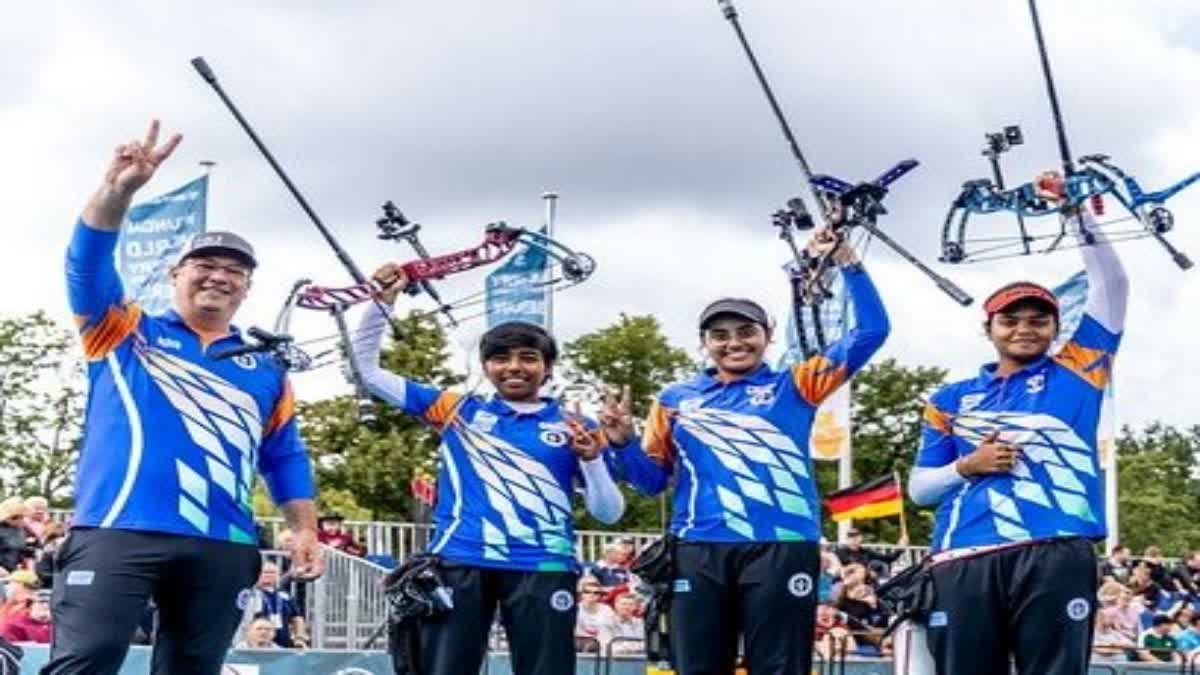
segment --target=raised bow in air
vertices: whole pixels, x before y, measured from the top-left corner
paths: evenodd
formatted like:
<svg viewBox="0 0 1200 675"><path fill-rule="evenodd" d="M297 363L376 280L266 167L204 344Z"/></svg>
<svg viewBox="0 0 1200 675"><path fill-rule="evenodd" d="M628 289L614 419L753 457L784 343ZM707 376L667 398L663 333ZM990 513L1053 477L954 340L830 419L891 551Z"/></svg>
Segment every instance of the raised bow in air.
<svg viewBox="0 0 1200 675"><path fill-rule="evenodd" d="M1042 234L1030 234L1024 218L1076 212L1089 202L1097 216L1102 215L1105 195L1113 196L1128 213L1128 217L1099 224L1111 242L1151 237L1161 244L1181 269L1192 268L1192 261L1163 236L1173 227L1174 217L1164 205L1168 199L1200 179L1200 173L1194 174L1162 190L1146 192L1130 174L1114 165L1106 155L1090 155L1079 158L1077 167L1071 153L1038 11L1036 0L1027 0L1034 35L1039 53L1043 78L1055 128L1064 181L1064 200L1052 204L1040 198L1032 183L1006 190L999 166L999 154L1024 141L1018 126L1006 127L1002 133L987 134L988 144L983 153L991 162L994 177L967 181L952 203L942 227L942 261L950 263L978 262L1059 250L1067 235L1067 220L1075 220L1082 227L1081 220L1063 218L1055 230ZM1013 212L1018 219L1019 236L968 237L968 222L972 214L988 214L998 212ZM1109 226L1128 220L1136 221L1138 227L1113 231ZM1094 242L1094 232L1082 231L1083 245ZM1038 241L1049 241L1045 247L1034 247Z"/></svg>

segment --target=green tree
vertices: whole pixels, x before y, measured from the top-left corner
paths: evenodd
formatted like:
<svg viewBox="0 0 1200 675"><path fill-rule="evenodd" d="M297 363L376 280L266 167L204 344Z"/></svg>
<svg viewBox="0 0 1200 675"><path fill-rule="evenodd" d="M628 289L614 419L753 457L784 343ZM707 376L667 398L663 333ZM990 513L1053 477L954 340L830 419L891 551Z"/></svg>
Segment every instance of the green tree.
<svg viewBox="0 0 1200 675"><path fill-rule="evenodd" d="M415 505L408 487L414 472L436 473L438 439L434 431L419 421L386 404L376 406L376 421L369 425L360 422L354 397L345 395L314 402L300 403L298 410L302 433L314 458L319 489L339 496L323 507L352 509L351 503L374 519L411 519ZM442 387L452 387L463 380L446 366L449 356L445 334L428 314L413 312L399 321L403 339L394 341L381 354L382 367L416 381Z"/></svg>
<svg viewBox="0 0 1200 675"><path fill-rule="evenodd" d="M1195 518L1200 509L1200 483L1197 460L1200 455L1200 425L1179 429L1156 421L1139 432L1125 426L1117 440L1119 528L1121 542L1139 554L1146 546L1159 545L1169 555L1184 555L1193 550L1200 550L1200 522Z"/></svg>
<svg viewBox="0 0 1200 675"><path fill-rule="evenodd" d="M906 481L920 443L921 419L925 401L944 381L948 371L934 367L907 367L890 358L867 366L853 377L851 402L853 463L853 482L866 481L897 470ZM906 499L904 503L911 543L926 544L932 528L932 509L919 509ZM899 522L895 517L856 522L867 541L892 542L899 538ZM837 489L837 462L816 462L818 484L823 495ZM826 537L836 538L836 523L826 518L825 527Z"/></svg>
<svg viewBox="0 0 1200 675"><path fill-rule="evenodd" d="M85 381L75 333L56 324L44 313L39 311L25 316L0 320L0 467L0 493L7 495L44 495L60 505L68 501L81 438Z"/></svg>
<svg viewBox="0 0 1200 675"><path fill-rule="evenodd" d="M698 367L683 349L671 346L654 316L629 316L622 313L614 324L586 334L566 344L564 348L564 377L571 386L597 391L604 386L630 388L633 413L637 419L644 419L655 394L665 386L694 372ZM581 509L577 510L580 527L586 529L661 530L665 511L669 508L664 499L647 497L622 484L626 502L626 513L616 526L606 526L591 518Z"/></svg>

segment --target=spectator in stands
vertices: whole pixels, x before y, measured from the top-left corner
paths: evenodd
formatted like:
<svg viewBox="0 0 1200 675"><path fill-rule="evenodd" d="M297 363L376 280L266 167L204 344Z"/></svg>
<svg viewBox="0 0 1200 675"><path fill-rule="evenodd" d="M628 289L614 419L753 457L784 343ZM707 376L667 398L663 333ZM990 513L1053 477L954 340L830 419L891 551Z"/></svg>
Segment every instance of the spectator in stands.
<svg viewBox="0 0 1200 675"><path fill-rule="evenodd" d="M361 556L365 555L367 549L358 543L351 532L344 527L344 519L341 514L334 512L320 517L318 521L319 530L318 539L320 543L342 551L350 555Z"/></svg>
<svg viewBox="0 0 1200 675"><path fill-rule="evenodd" d="M36 538L39 543L44 541L45 532L47 527L54 522L50 517L48 500L41 496L34 496L25 499L24 504L26 508L26 518L25 525L27 530Z"/></svg>
<svg viewBox="0 0 1200 675"><path fill-rule="evenodd" d="M881 563L887 570L904 552L901 548L886 554L876 550L864 547L862 533L856 529L850 529L847 534L846 544L837 548L836 555L843 566L854 562L870 569L873 562ZM901 547L907 546L908 540L902 537L896 544Z"/></svg>
<svg viewBox="0 0 1200 675"><path fill-rule="evenodd" d="M631 573L628 566L632 563L631 546L625 544L620 541L614 540L604 546L602 560L595 563L589 568L589 573L596 578L603 587L610 588L625 586L629 582Z"/></svg>
<svg viewBox="0 0 1200 675"><path fill-rule="evenodd" d="M1200 600L1200 579L1200 551L1193 551L1187 559L1181 563L1172 571L1172 575L1181 591L1185 591L1190 595L1193 602Z"/></svg>
<svg viewBox="0 0 1200 675"><path fill-rule="evenodd" d="M840 569L840 565L835 555L830 552L822 552L820 559L820 573L817 586L818 590L818 601L822 603L829 603L833 602L833 592L834 586L838 579L837 573Z"/></svg>
<svg viewBox="0 0 1200 675"><path fill-rule="evenodd" d="M1110 554L1101 564L1101 579L1110 579L1122 583L1127 583L1132 569L1129 547L1118 544L1112 550Z"/></svg>
<svg viewBox="0 0 1200 675"><path fill-rule="evenodd" d="M274 640L280 647L293 647L290 631L291 622L294 617L300 616L289 594L278 589L279 575L278 564L267 561L262 564L260 575L255 587L250 592L245 611L246 616L256 619L266 618L275 629Z"/></svg>
<svg viewBox="0 0 1200 675"><path fill-rule="evenodd" d="M1144 609L1140 596L1136 596L1127 588L1118 582L1109 580L1105 582L1099 590L1098 595L1101 606L1099 613L1106 615L1113 629L1119 632L1126 642L1135 645L1141 630L1141 614Z"/></svg>
<svg viewBox="0 0 1200 675"><path fill-rule="evenodd" d="M1174 636L1176 641L1176 648L1186 653L1190 653L1199 648L1200 648L1200 613L1194 612L1190 615L1188 625L1185 630L1179 632Z"/></svg>
<svg viewBox="0 0 1200 675"><path fill-rule="evenodd" d="M1148 568L1150 579L1157 585L1160 590L1168 593L1180 590L1177 586L1176 581L1172 579L1166 564L1163 560L1161 549L1157 546L1150 546L1145 549L1141 563Z"/></svg>
<svg viewBox="0 0 1200 675"><path fill-rule="evenodd" d="M306 649L311 646L311 637L309 634L307 624L303 616L293 616L288 626L291 642L293 648Z"/></svg>
<svg viewBox="0 0 1200 675"><path fill-rule="evenodd" d="M276 629L270 620L263 618L258 618L250 622L245 628L243 640L236 644L234 648L243 649L280 649L274 640Z"/></svg>
<svg viewBox="0 0 1200 675"><path fill-rule="evenodd" d="M591 652L602 651L614 635L616 619L613 609L600 601L606 593L603 587L595 577L585 576L580 579L578 609L575 634L577 652Z"/></svg>
<svg viewBox="0 0 1200 675"><path fill-rule="evenodd" d="M817 654L825 661L830 661L832 656L849 653L857 650L857 643L854 637L850 632L845 616L833 607L827 604L818 604L815 625L815 638L814 647Z"/></svg>
<svg viewBox="0 0 1200 675"><path fill-rule="evenodd" d="M1153 580L1152 566L1143 561L1134 567L1130 575L1128 586L1133 593L1143 598L1147 607L1153 610L1158 607L1163 597L1163 588Z"/></svg>
<svg viewBox="0 0 1200 675"><path fill-rule="evenodd" d="M1127 635L1119 624L1120 616L1116 613L1103 610L1097 613L1093 647L1093 658L1098 660L1119 661L1130 661L1130 655L1137 646L1136 642Z"/></svg>
<svg viewBox="0 0 1200 675"><path fill-rule="evenodd" d="M52 630L50 604L50 592L46 590L39 590L32 597L29 606L25 609L7 614L0 625L0 636L11 642L30 642L42 644L50 644L52 637Z"/></svg>
<svg viewBox="0 0 1200 675"><path fill-rule="evenodd" d="M26 508L24 504L24 500L18 497L11 497L0 502L0 567L7 573L11 573L19 568L23 560L27 559L31 553L28 544L28 536L25 525Z"/></svg>
<svg viewBox="0 0 1200 675"><path fill-rule="evenodd" d="M43 532L43 540L34 568L42 588L51 588L53 584L54 562L58 550L66 535L66 530L62 523L51 521L46 526Z"/></svg>
<svg viewBox="0 0 1200 675"><path fill-rule="evenodd" d="M622 654L631 654L642 653L644 649L645 629L644 622L640 615L641 611L641 604L637 596L629 592L618 595L614 602L615 620L613 630L613 638L621 640L613 644L613 653Z"/></svg>
<svg viewBox="0 0 1200 675"><path fill-rule="evenodd" d="M1178 655L1171 652L1177 649L1177 644L1171 633L1173 622L1170 617L1163 615L1156 615L1151 622L1151 627L1141 634L1140 646L1150 651L1151 656L1158 661L1173 662L1177 660Z"/></svg>
<svg viewBox="0 0 1200 675"><path fill-rule="evenodd" d="M5 595L4 603L0 608L0 618L16 613L27 611L39 586L36 574L26 569L19 569L8 576L4 591Z"/></svg>

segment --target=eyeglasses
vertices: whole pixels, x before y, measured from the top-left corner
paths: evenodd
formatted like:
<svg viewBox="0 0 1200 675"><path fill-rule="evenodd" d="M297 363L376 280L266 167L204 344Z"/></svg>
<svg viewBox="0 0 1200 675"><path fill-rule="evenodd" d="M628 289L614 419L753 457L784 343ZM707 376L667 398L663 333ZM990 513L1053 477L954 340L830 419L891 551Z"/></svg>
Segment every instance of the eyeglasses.
<svg viewBox="0 0 1200 675"><path fill-rule="evenodd" d="M185 262L186 264L204 276L210 276L214 274L218 271L222 271L228 276L238 281L245 281L250 277L251 271L247 268L241 265L220 265L206 260L190 259Z"/></svg>

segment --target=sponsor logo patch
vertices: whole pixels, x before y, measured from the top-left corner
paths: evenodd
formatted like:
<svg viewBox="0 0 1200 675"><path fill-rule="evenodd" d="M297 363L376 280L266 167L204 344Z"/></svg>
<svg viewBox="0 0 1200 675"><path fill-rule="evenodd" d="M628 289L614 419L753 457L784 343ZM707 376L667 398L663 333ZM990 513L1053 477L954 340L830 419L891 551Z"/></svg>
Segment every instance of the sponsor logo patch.
<svg viewBox="0 0 1200 675"><path fill-rule="evenodd" d="M1074 621L1083 621L1089 616L1091 607L1089 601L1082 597L1076 597L1066 604L1066 611L1069 618Z"/></svg>
<svg viewBox="0 0 1200 675"><path fill-rule="evenodd" d="M94 571L90 570L76 570L69 573L65 584L73 586L87 586L93 583L95 575Z"/></svg>
<svg viewBox="0 0 1200 675"><path fill-rule="evenodd" d="M813 584L811 576L803 572L794 574L790 577L787 583L788 590L794 597L804 597L808 595L812 592Z"/></svg>
<svg viewBox="0 0 1200 675"><path fill-rule="evenodd" d="M772 404L775 400L775 394L773 385L759 385L755 386L748 386L746 390L749 396L749 401L752 405L759 406L764 406Z"/></svg>
<svg viewBox="0 0 1200 675"><path fill-rule="evenodd" d="M979 393L977 394L971 394L963 396L960 400L959 407L960 411L964 412L976 409L985 396L985 394Z"/></svg>
<svg viewBox="0 0 1200 675"><path fill-rule="evenodd" d="M538 435L541 442L547 445L555 447L561 447L567 444L569 438L568 434L560 430L544 430Z"/></svg>
<svg viewBox="0 0 1200 675"><path fill-rule="evenodd" d="M948 625L948 616L946 612L942 611L935 611L930 614L928 626L933 627L943 627Z"/></svg>
<svg viewBox="0 0 1200 675"><path fill-rule="evenodd" d="M677 593L685 593L691 591L690 581L685 578L679 578L674 580L673 585L673 591Z"/></svg>
<svg viewBox="0 0 1200 675"><path fill-rule="evenodd" d="M550 604L553 609L560 612L565 612L571 609L574 605L574 596L569 590L561 589L552 594L550 598Z"/></svg>

